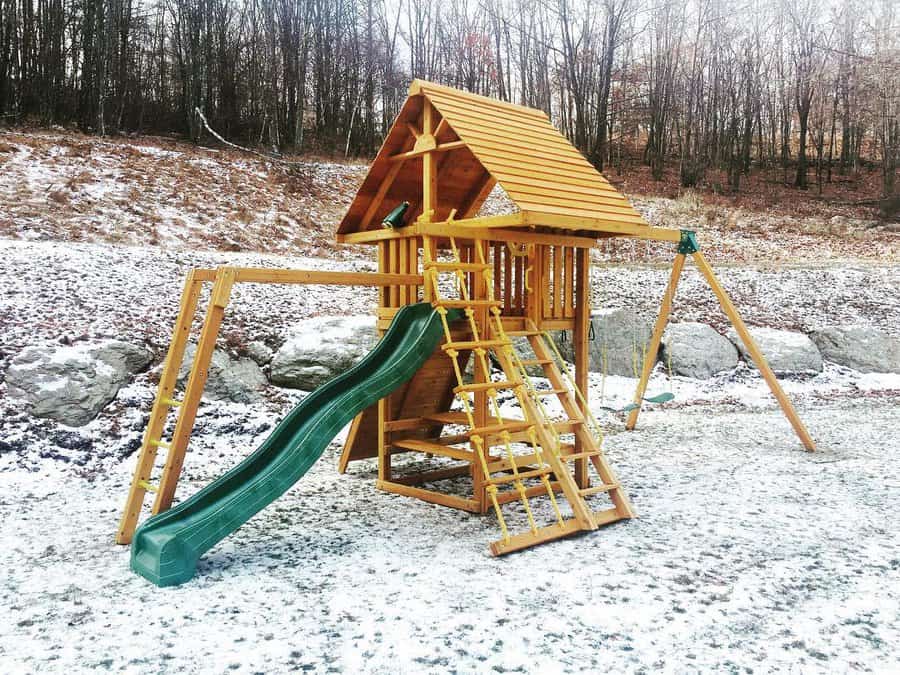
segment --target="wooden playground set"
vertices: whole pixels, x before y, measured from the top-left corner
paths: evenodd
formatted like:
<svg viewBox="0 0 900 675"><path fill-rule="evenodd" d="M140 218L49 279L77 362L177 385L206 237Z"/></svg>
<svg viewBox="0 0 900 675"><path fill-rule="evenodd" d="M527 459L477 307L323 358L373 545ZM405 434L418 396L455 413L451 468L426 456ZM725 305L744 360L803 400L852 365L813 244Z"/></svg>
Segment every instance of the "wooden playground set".
<svg viewBox="0 0 900 675"><path fill-rule="evenodd" d="M155 494L150 522L164 518L173 500L222 319L234 283L332 284L378 287L377 328L388 335L407 307L426 303L439 332L410 377L373 399L360 384L359 396L334 407L355 415L338 464L341 473L355 460L377 458L378 489L475 513L494 512L501 534L489 547L498 556L636 515L602 449L602 432L587 402L591 251L603 238L620 237L671 242L674 263L643 363L626 427L634 429L683 267L689 255L709 284L804 446L813 451L814 443L690 232L650 226L554 127L543 112L417 80L337 232L338 243L373 245L377 251L377 273L351 273L228 267L192 271L187 278L177 322L116 541L131 543L149 491ZM204 282L213 286L185 392L176 399L176 383ZM519 210L507 215L478 217L483 202L498 183ZM574 370L562 359L547 331L572 331ZM197 556L215 543L212 537L184 539L177 545ZM220 529L227 534L263 507L255 503ZM204 518L223 520L224 500L204 505ZM159 480L152 483L159 450L167 451ZM172 415L175 423L168 441L162 440ZM297 436L278 448L301 444ZM273 500L289 486L272 491Z"/></svg>

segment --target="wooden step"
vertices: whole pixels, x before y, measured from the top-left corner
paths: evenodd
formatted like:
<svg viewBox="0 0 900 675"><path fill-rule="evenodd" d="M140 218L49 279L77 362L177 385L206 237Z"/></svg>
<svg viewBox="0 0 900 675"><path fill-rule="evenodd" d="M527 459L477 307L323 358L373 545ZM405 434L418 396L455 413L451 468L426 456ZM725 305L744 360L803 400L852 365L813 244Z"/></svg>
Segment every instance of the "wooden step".
<svg viewBox="0 0 900 675"><path fill-rule="evenodd" d="M577 453L569 454L561 454L560 458L564 461L575 461L583 459L587 459L601 454L601 450L594 450Z"/></svg>
<svg viewBox="0 0 900 675"><path fill-rule="evenodd" d="M442 456L469 462L473 462L475 459L474 455L471 451L447 445L432 441L415 439L406 439L392 442L392 446L399 449L408 450Z"/></svg>
<svg viewBox="0 0 900 675"><path fill-rule="evenodd" d="M550 474L553 471L548 467L544 467L515 474L511 473L498 477L491 477L490 482L495 485L502 485L519 481L537 478Z"/></svg>
<svg viewBox="0 0 900 675"><path fill-rule="evenodd" d="M470 350L478 348L492 348L512 345L509 340L480 340L478 341L465 341L447 342L440 347L445 351L452 350L462 351L463 350Z"/></svg>
<svg viewBox="0 0 900 675"><path fill-rule="evenodd" d="M459 308L494 307L499 307L503 305L503 301L491 300L451 300L443 299L435 303L440 306L448 308Z"/></svg>
<svg viewBox="0 0 900 675"><path fill-rule="evenodd" d="M618 484L602 484L595 486L579 490L579 493L584 497L611 491L620 487Z"/></svg>
<svg viewBox="0 0 900 675"><path fill-rule="evenodd" d="M547 365L552 363L552 359L521 359L520 362L523 367L534 366L542 366Z"/></svg>
<svg viewBox="0 0 900 675"><path fill-rule="evenodd" d="M452 262L429 262L424 264L424 269L435 269L441 271L454 271L458 270L463 271L478 271L490 269L492 268L492 264Z"/></svg>
<svg viewBox="0 0 900 675"><path fill-rule="evenodd" d="M492 389L512 389L523 385L523 382L519 381L498 381L496 382L490 382L467 384L458 386L453 389L454 393L466 392L485 391Z"/></svg>
<svg viewBox="0 0 900 675"><path fill-rule="evenodd" d="M565 388L559 388L555 389L535 389L534 392L538 395L546 395L571 394L570 390Z"/></svg>
<svg viewBox="0 0 900 675"><path fill-rule="evenodd" d="M495 473L503 471L507 471L511 469L514 463L517 469L539 463L538 456L534 453L520 455L514 455L512 462L508 458L504 458L488 463L488 469L489 473Z"/></svg>
<svg viewBox="0 0 900 675"><path fill-rule="evenodd" d="M506 422L473 428L470 433L473 435L479 435L483 437L489 435L495 435L506 431L512 433L520 431L524 431L534 426L534 423L525 421L517 420L519 421Z"/></svg>
<svg viewBox="0 0 900 675"><path fill-rule="evenodd" d="M542 331L532 330L507 330L505 332L507 336L515 337L524 336L537 336L542 334Z"/></svg>

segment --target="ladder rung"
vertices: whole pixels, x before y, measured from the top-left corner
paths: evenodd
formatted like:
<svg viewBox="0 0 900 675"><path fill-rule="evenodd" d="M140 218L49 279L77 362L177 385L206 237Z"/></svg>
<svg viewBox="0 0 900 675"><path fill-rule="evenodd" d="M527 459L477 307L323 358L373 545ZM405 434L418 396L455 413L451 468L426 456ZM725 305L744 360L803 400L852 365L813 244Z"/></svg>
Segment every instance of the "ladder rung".
<svg viewBox="0 0 900 675"><path fill-rule="evenodd" d="M568 454L563 454L560 456L563 461L575 461L592 457L600 454L600 450L593 450L578 453Z"/></svg>
<svg viewBox="0 0 900 675"><path fill-rule="evenodd" d="M537 395L544 395L561 394L565 393L567 394L571 392L567 389L536 389L534 390Z"/></svg>
<svg viewBox="0 0 900 675"><path fill-rule="evenodd" d="M439 306L450 308L459 308L490 307L499 307L503 305L503 301L491 300L447 300L443 299L436 302Z"/></svg>
<svg viewBox="0 0 900 675"><path fill-rule="evenodd" d="M517 421L513 422L507 422L480 427L473 428L470 433L473 435L478 435L482 436L501 433L505 431L512 433L513 432L524 431L534 426L534 423L523 421Z"/></svg>
<svg viewBox="0 0 900 675"><path fill-rule="evenodd" d="M448 342L441 346L444 351L453 350L469 350L479 348L486 348L506 346L511 345L511 342L506 340L481 340L477 341L468 341Z"/></svg>
<svg viewBox="0 0 900 675"><path fill-rule="evenodd" d="M551 359L522 359L520 364L524 367L540 365L541 366L553 363Z"/></svg>
<svg viewBox="0 0 900 675"><path fill-rule="evenodd" d="M605 484L583 489L579 491L582 496L589 496L600 493L607 492L620 488L618 484Z"/></svg>
<svg viewBox="0 0 900 675"><path fill-rule="evenodd" d="M453 391L456 393L467 391L486 391L492 389L512 389L523 385L523 382L519 381L498 381L496 382L491 382L467 384L455 387Z"/></svg>
<svg viewBox="0 0 900 675"><path fill-rule="evenodd" d="M495 473L510 470L513 464L518 468L538 463L539 459L535 452L523 455L514 455L512 462L507 458L501 458L488 464L488 472Z"/></svg>
<svg viewBox="0 0 900 675"><path fill-rule="evenodd" d="M515 474L511 473L500 477L491 477L489 482L495 485L508 484L508 483L536 478L552 473L552 470L548 467L543 467L541 468Z"/></svg>
<svg viewBox="0 0 900 675"><path fill-rule="evenodd" d="M149 440L149 445L166 449L170 449L170 443L159 440Z"/></svg>
<svg viewBox="0 0 900 675"><path fill-rule="evenodd" d="M508 330L504 332L509 336L534 336L541 335L543 331L533 330Z"/></svg>
<svg viewBox="0 0 900 675"><path fill-rule="evenodd" d="M182 401L166 397L165 397L160 401L165 405L172 407L178 407L182 405Z"/></svg>
<svg viewBox="0 0 900 675"><path fill-rule="evenodd" d="M140 480L142 481L138 481L138 486L149 492L155 493L158 491L158 487L144 480Z"/></svg>
<svg viewBox="0 0 900 675"><path fill-rule="evenodd" d="M447 411L449 412L434 413L424 416L424 419L437 424L447 424L468 426L468 420L465 412L455 411ZM489 421L495 422L496 418L490 416Z"/></svg>
<svg viewBox="0 0 900 675"><path fill-rule="evenodd" d="M430 441L415 439L396 440L392 444L395 448L399 448L448 457L464 461L474 462L474 454L470 451Z"/></svg>
<svg viewBox="0 0 900 675"><path fill-rule="evenodd" d="M478 271L492 268L491 264L483 263L441 262L429 262L424 265L424 269L435 269L445 271L454 271L458 270L465 271Z"/></svg>

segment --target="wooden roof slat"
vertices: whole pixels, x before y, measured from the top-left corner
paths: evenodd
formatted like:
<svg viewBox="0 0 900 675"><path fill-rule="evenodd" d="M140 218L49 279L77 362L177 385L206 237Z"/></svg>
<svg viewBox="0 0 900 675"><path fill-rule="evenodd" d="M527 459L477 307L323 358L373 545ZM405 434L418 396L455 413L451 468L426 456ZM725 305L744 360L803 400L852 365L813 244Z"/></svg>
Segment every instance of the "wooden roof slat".
<svg viewBox="0 0 900 675"><path fill-rule="evenodd" d="M440 120L439 144L450 143L454 148L440 154L435 215L440 220L455 208L460 216L474 213L496 181L523 214L527 212L528 224L557 229L617 233L641 232L650 228L633 207L552 124L546 113L418 80L413 82L409 96L339 228L341 234L380 229L380 218L406 198L412 204L407 220L411 224L421 209L422 162L418 152L412 152L425 97ZM475 219L484 229L504 226L489 219ZM407 158L391 161L390 156L407 152Z"/></svg>

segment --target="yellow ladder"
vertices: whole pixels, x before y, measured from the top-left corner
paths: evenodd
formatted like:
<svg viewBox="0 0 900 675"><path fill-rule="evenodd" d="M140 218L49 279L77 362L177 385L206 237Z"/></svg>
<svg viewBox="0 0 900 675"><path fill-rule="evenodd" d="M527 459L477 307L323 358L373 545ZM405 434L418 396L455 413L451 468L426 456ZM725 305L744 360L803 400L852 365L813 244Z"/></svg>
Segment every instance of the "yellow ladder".
<svg viewBox="0 0 900 675"><path fill-rule="evenodd" d="M580 530L593 530L599 525L633 515L624 496L625 509L592 512L585 500L590 495L609 490L606 482L593 488L579 487L567 464L556 423L551 418L542 400L542 393L535 388L502 323L500 303L494 296L493 268L486 260L484 242L473 240L476 262L463 262L455 238L449 237L452 261L437 261L435 241L425 236L423 245L426 293L441 315L446 339L443 349L451 359L458 384L454 391L461 401L477 465L472 471L477 490L483 487L497 517L503 537L491 544L492 554L500 555L566 536ZM449 307L463 309L472 340L454 341L446 315ZM501 505L521 502L529 528L519 534L511 534ZM549 497L556 522L546 526L538 526L530 500L537 496ZM501 389L512 390L525 419L505 419L496 393ZM475 356L476 378L484 381L466 384L459 358L461 351L471 351ZM577 407L567 406L568 425L584 436L584 419ZM489 351L494 354L504 373L503 382L490 382ZM441 273L452 274L457 297L451 298L441 294ZM483 395L492 420L477 419L480 407L469 397ZM572 519L564 517L556 494L562 492L573 514ZM529 449L528 454L515 454L513 443L526 443ZM538 358L547 369L557 367L545 353ZM503 452L499 458L491 455L491 447L501 445ZM590 451L585 457L593 457L596 444L591 442Z"/></svg>

